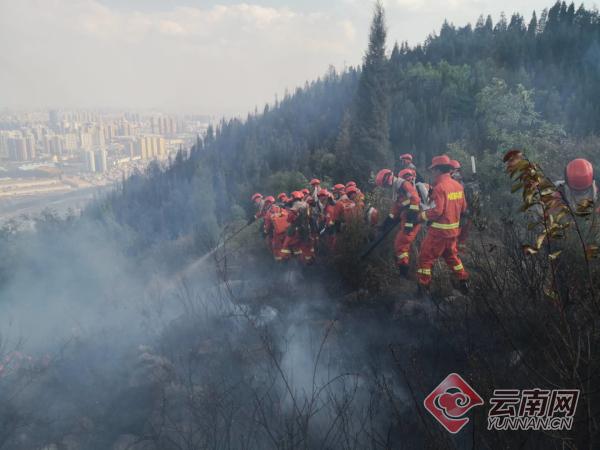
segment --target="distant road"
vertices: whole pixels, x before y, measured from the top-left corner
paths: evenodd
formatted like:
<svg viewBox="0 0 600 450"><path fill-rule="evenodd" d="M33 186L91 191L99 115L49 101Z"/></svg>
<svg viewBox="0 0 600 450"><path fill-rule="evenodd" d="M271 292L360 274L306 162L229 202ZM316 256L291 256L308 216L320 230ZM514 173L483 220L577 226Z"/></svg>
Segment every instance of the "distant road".
<svg viewBox="0 0 600 450"><path fill-rule="evenodd" d="M37 215L47 208L55 211L60 214L66 213L70 207L75 210L81 209L94 198L110 191L112 186L104 187L92 187L79 189L67 192L38 196L26 197L18 199L0 200L0 221L18 217L22 215Z"/></svg>

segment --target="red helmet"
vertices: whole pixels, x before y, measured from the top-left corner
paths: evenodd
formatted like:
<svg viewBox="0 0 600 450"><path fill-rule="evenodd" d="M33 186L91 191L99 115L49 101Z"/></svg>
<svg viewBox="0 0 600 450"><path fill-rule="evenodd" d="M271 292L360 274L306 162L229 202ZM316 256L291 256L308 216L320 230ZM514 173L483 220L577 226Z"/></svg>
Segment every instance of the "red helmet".
<svg viewBox="0 0 600 450"><path fill-rule="evenodd" d="M306 188L302 189L301 192L305 195L310 195L310 191Z"/></svg>
<svg viewBox="0 0 600 450"><path fill-rule="evenodd" d="M348 195L355 193L354 194L358 193L358 190L356 186L351 186L347 188L346 187L345 192Z"/></svg>
<svg viewBox="0 0 600 450"><path fill-rule="evenodd" d="M296 200L302 200L304 199L304 195L302 192L298 191L293 191L291 194L291 199Z"/></svg>
<svg viewBox="0 0 600 450"><path fill-rule="evenodd" d="M450 166L455 170L457 170L461 168L461 165L459 161L455 160L450 160Z"/></svg>
<svg viewBox="0 0 600 450"><path fill-rule="evenodd" d="M593 183L593 167L591 163L585 159L578 158L568 163L565 170L566 176L565 176L568 186L572 189L582 191L591 187Z"/></svg>
<svg viewBox="0 0 600 450"><path fill-rule="evenodd" d="M357 186L356 182L352 181L350 181L346 183L345 188L348 188L353 186L355 187Z"/></svg>
<svg viewBox="0 0 600 450"><path fill-rule="evenodd" d="M314 186L319 185L320 185L321 181L318 179L315 178L310 181L310 185Z"/></svg>
<svg viewBox="0 0 600 450"><path fill-rule="evenodd" d="M255 193L251 198L253 202L257 202L255 201L260 200L263 198L262 194L258 193Z"/></svg>
<svg viewBox="0 0 600 450"><path fill-rule="evenodd" d="M286 202L288 198L286 193L280 193L277 197L278 200L281 201Z"/></svg>
<svg viewBox="0 0 600 450"><path fill-rule="evenodd" d="M443 166L451 166L451 162L450 158L446 155L441 155L437 156L432 157L432 163L429 167L430 170L436 167Z"/></svg>
<svg viewBox="0 0 600 450"><path fill-rule="evenodd" d="M318 192L317 196L320 197L329 197L331 195L330 192L326 189L322 189Z"/></svg>
<svg viewBox="0 0 600 450"><path fill-rule="evenodd" d="M333 186L334 191L343 191L345 189L345 185L341 184L337 184Z"/></svg>
<svg viewBox="0 0 600 450"><path fill-rule="evenodd" d="M375 184L380 187L387 186L385 185L391 186L393 183L393 172L389 169L381 169L376 176L375 180Z"/></svg>
<svg viewBox="0 0 600 450"><path fill-rule="evenodd" d="M268 196L264 199L265 203L275 203L275 198L272 196Z"/></svg>
<svg viewBox="0 0 600 450"><path fill-rule="evenodd" d="M398 174L398 178L401 178L407 180L412 180L416 175L414 170L410 169L402 169Z"/></svg>
<svg viewBox="0 0 600 450"><path fill-rule="evenodd" d="M400 159L403 160L407 160L412 162L413 158L413 156L411 154L407 153L400 155Z"/></svg>

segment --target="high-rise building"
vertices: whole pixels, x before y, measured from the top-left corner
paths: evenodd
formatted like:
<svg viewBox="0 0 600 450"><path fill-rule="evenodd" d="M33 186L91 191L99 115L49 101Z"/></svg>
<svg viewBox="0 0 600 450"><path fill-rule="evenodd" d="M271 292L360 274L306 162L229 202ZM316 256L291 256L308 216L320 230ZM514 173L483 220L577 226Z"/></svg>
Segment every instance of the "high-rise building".
<svg viewBox="0 0 600 450"><path fill-rule="evenodd" d="M137 147L135 142L131 140L127 141L124 145L124 149L125 153L128 157L133 158L137 156L139 156Z"/></svg>
<svg viewBox="0 0 600 450"><path fill-rule="evenodd" d="M160 159L164 159L166 156L166 150L165 139L162 137L156 137L156 152L155 156L159 158Z"/></svg>
<svg viewBox="0 0 600 450"><path fill-rule="evenodd" d="M107 154L106 150L102 149L99 149L94 153L95 167L96 172L103 173L107 171L108 169L107 158Z"/></svg>
<svg viewBox="0 0 600 450"><path fill-rule="evenodd" d="M45 153L59 157L63 155L64 150L63 145L63 140L62 136L52 135L45 135L43 142L43 146Z"/></svg>
<svg viewBox="0 0 600 450"><path fill-rule="evenodd" d="M60 121L59 114L57 110L50 110L49 113L49 127L55 131L60 131Z"/></svg>
<svg viewBox="0 0 600 450"><path fill-rule="evenodd" d="M77 150L78 148L78 136L74 133L68 133L63 135L64 143L64 150L67 152L71 153Z"/></svg>
<svg viewBox="0 0 600 450"><path fill-rule="evenodd" d="M133 133L133 131L130 123L126 121L122 121L120 125L119 135L124 136L131 136Z"/></svg>
<svg viewBox="0 0 600 450"><path fill-rule="evenodd" d="M104 133L102 125L97 127L94 127L91 134L92 136L92 145L96 147L104 147L105 145Z"/></svg>
<svg viewBox="0 0 600 450"><path fill-rule="evenodd" d="M27 134L25 137L27 160L34 160L36 157L36 142L35 137L31 134Z"/></svg>
<svg viewBox="0 0 600 450"><path fill-rule="evenodd" d="M172 136L174 136L177 132L176 121L173 117L169 117L168 120L168 126L169 124L168 130L168 134Z"/></svg>
<svg viewBox="0 0 600 450"><path fill-rule="evenodd" d="M117 128L115 125L111 123L104 128L104 132L105 140L110 143L111 143L117 134Z"/></svg>
<svg viewBox="0 0 600 450"><path fill-rule="evenodd" d="M93 138L91 134L91 133L81 131L79 136L80 140L80 148L83 150L91 150L93 143Z"/></svg>
<svg viewBox="0 0 600 450"><path fill-rule="evenodd" d="M9 132L5 131L0 131L0 157L8 157L9 153Z"/></svg>
<svg viewBox="0 0 600 450"><path fill-rule="evenodd" d="M22 137L13 137L9 139L9 158L14 161L27 161L28 159L26 139Z"/></svg>
<svg viewBox="0 0 600 450"><path fill-rule="evenodd" d="M94 153L90 150L85 150L84 152L85 158L85 162L87 171L93 173L96 171L95 161L95 157Z"/></svg>
<svg viewBox="0 0 600 450"><path fill-rule="evenodd" d="M155 158L156 156L158 151L157 140L155 136L149 136L151 137L147 137L147 142L149 157L151 158Z"/></svg>
<svg viewBox="0 0 600 450"><path fill-rule="evenodd" d="M166 144L165 139L161 136L155 136L142 136L138 139L137 143L137 153L144 159L151 159L155 158L164 159L167 153L166 150Z"/></svg>
<svg viewBox="0 0 600 450"><path fill-rule="evenodd" d="M138 150L137 148L137 153L140 155L142 159L148 159L148 152L146 144L146 137L141 135L137 142Z"/></svg>

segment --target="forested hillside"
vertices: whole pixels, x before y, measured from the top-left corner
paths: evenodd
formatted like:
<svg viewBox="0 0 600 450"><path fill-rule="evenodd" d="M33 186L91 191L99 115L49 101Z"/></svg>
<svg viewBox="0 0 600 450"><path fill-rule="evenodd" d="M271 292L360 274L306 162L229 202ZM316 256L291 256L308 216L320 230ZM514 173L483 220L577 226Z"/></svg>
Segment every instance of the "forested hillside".
<svg viewBox="0 0 600 450"><path fill-rule="evenodd" d="M93 202L82 215L60 218L50 212L36 219L31 230L7 225L0 229L0 404L0 449L267 449L524 448L563 449L600 448L600 380L600 213L590 197L576 205L567 201L556 184L569 160L580 156L600 165L600 13L560 2L530 19L480 18L474 27L447 25L416 48L387 42L387 24L382 6L377 2L362 66L328 73L242 119L223 120L198 139L196 145L162 167L157 163L125 180L109 197ZM461 231L460 263L445 271L436 262L429 294L417 290L416 254L435 225L421 215L423 232L416 234L408 270L404 274L393 263L398 258L392 235L382 233L393 193L372 181L377 169L397 167L399 154L411 152L422 176L431 156L445 152L465 164L475 155L479 171L463 170L465 190L455 191L463 206L448 230ZM294 260L274 261L273 240L265 241L264 228L250 222L252 192L275 195L306 187L311 177L319 177L325 186L354 179L381 215L378 225L354 218L330 235L318 231L316 261L294 251ZM580 394L572 426L564 429L493 431L487 426L496 389L516 389L531 390L577 389ZM465 431L449 435L423 407L425 399L450 372L463 375L487 404L455 415L460 396L445 413L464 421ZM470 272L469 283L453 285L450 272ZM365 259L364 249L375 242L381 244ZM470 227L460 223L466 212ZM466 211L463 194L471 205Z"/></svg>
<svg viewBox="0 0 600 450"><path fill-rule="evenodd" d="M248 114L247 119L225 119L197 141L189 159L182 155L166 169L155 167L124 182L123 188L106 205L117 221L135 230L144 243L176 238L194 230L215 236L219 226L241 215L253 190L275 193L295 188L311 176L353 179L365 184L377 168L393 166L399 154L412 151L421 167L435 154L450 151L457 155L476 154L486 168L505 149L517 145L548 162L551 174L560 177L566 154L585 155L596 161L593 151L600 122L600 20L598 11L559 3L527 19L517 14L497 19L479 17L475 25L455 26L445 22L439 33L428 37L424 44L413 47L386 42L386 27L384 11L377 8L363 65L337 73L332 67L324 77L290 93L261 111ZM492 188L495 184L495 177L483 180Z"/></svg>

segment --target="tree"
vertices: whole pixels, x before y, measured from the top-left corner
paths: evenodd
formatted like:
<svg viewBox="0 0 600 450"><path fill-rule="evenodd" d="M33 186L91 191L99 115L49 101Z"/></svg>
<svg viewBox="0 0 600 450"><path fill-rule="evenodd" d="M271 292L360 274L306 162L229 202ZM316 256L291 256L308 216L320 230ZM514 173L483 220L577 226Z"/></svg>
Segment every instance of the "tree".
<svg viewBox="0 0 600 450"><path fill-rule="evenodd" d="M389 123L390 97L388 63L385 52L386 36L385 11L379 0L375 5L374 17L371 24L368 50L365 56L353 111L352 126L352 138L350 150L351 162L347 176L363 183L367 181L372 171L392 164L393 158L389 143Z"/></svg>
<svg viewBox="0 0 600 450"><path fill-rule="evenodd" d="M486 137L487 144L498 149L506 149L516 146L525 147L534 145L537 140L554 140L564 133L560 127L549 123L541 119L540 114L535 110L534 97L534 91L525 89L522 85L518 85L515 90L510 89L504 80L494 79L492 83L477 94L477 112Z"/></svg>

